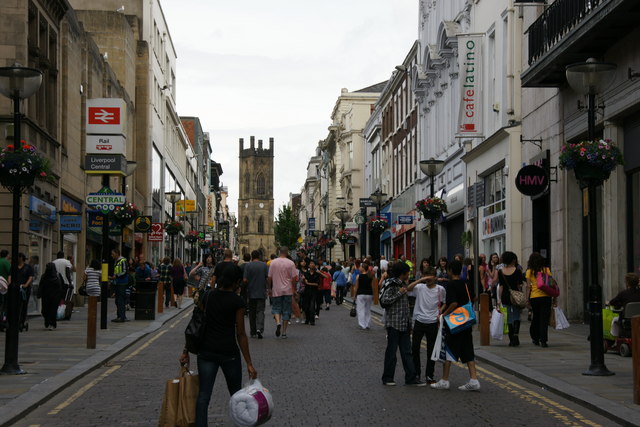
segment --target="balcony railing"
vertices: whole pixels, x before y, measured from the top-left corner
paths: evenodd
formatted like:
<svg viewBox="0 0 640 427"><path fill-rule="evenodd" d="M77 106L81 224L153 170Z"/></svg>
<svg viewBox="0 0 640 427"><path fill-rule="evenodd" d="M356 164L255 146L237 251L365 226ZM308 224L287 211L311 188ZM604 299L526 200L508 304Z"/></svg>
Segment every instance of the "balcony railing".
<svg viewBox="0 0 640 427"><path fill-rule="evenodd" d="M610 0L555 0L527 30L528 36L529 57L528 64L531 65L539 59L584 19L602 4Z"/></svg>

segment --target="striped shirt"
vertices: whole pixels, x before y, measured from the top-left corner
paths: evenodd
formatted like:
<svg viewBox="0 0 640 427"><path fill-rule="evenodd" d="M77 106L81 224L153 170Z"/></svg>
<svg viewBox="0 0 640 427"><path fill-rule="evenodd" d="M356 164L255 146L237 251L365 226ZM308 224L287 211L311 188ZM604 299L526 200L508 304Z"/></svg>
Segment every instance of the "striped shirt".
<svg viewBox="0 0 640 427"><path fill-rule="evenodd" d="M92 296L100 296L100 287L101 271L88 267L85 271L87 278L86 287L87 295Z"/></svg>

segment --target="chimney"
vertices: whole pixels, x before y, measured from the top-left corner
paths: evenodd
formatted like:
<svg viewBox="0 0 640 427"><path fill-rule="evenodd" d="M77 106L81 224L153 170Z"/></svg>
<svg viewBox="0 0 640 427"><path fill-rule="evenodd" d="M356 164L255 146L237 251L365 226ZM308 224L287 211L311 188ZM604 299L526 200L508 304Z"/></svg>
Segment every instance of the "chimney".
<svg viewBox="0 0 640 427"><path fill-rule="evenodd" d="M260 138L258 141L258 149L261 150L262 150L263 146L263 142Z"/></svg>
<svg viewBox="0 0 640 427"><path fill-rule="evenodd" d="M250 136L250 147L253 151L255 148L255 138L254 136Z"/></svg>
<svg viewBox="0 0 640 427"><path fill-rule="evenodd" d="M239 138L239 146L241 152L243 150L244 140L243 138Z"/></svg>

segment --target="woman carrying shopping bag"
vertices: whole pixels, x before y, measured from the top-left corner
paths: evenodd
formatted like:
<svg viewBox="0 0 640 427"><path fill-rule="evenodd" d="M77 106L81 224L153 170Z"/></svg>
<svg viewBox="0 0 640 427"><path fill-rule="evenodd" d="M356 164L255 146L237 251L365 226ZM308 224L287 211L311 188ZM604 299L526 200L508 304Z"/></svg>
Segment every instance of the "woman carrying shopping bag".
<svg viewBox="0 0 640 427"><path fill-rule="evenodd" d="M499 307L504 305L507 309L507 320L508 326L509 346L514 347L520 344L519 340L520 320L521 310L525 302L524 300L519 298L524 296L522 289L524 278L521 270L517 267L518 261L516 254L507 250L501 257L501 262L505 265L498 273L497 303Z"/></svg>
<svg viewBox="0 0 640 427"><path fill-rule="evenodd" d="M533 252L528 261L528 267L525 275L527 283L527 287L528 301L533 315L530 327L530 336L533 344L544 348L548 347L548 330L553 300L551 296L538 287L538 275L540 274L544 277L551 277L551 271L545 265L545 258L539 254L541 253Z"/></svg>

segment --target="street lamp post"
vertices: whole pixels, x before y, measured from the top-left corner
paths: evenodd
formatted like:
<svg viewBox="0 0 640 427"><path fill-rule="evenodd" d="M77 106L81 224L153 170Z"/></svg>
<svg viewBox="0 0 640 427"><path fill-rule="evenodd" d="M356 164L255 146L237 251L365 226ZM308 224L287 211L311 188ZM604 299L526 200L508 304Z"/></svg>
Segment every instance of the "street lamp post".
<svg viewBox="0 0 640 427"><path fill-rule="evenodd" d="M431 158L428 160L424 160L420 161L420 168L422 173L430 177L430 197L433 197L435 192L434 186L435 182L435 177L441 173L444 167L444 161ZM435 218L430 218L430 228L431 254L430 252L431 260L431 265L434 266L436 261L436 254L435 256L436 249Z"/></svg>
<svg viewBox="0 0 640 427"><path fill-rule="evenodd" d="M134 172L137 167L137 161L127 161L126 170L126 174L122 178L122 186L121 191L125 196L126 200L126 193L127 185L126 181L127 177L131 176ZM125 251L124 230L124 226L121 226L121 252L122 256L125 256Z"/></svg>
<svg viewBox="0 0 640 427"><path fill-rule="evenodd" d="M177 191L173 191L171 192L166 192L165 195L166 200L171 203L172 207L172 221L175 221L175 204L179 201L181 197L181 193ZM171 255L172 263L175 258L175 246L174 248L175 235L171 233Z"/></svg>
<svg viewBox="0 0 640 427"><path fill-rule="evenodd" d="M4 364L0 372L8 374L25 374L18 364L19 324L19 315L21 303L20 292L16 280L18 273L18 264L21 198L22 192L28 187L17 185L11 188L13 205L12 220L11 265L11 275L12 281L9 285L7 296L7 326L5 342L5 355ZM23 67L16 63L12 67L0 67L0 93L6 97L11 99L13 103L14 123L14 134L13 143L16 148L20 145L21 137L21 124L20 101L33 95L40 87L42 80L42 72L36 69Z"/></svg>
<svg viewBox="0 0 640 427"><path fill-rule="evenodd" d="M384 200L386 200L387 194L382 192L379 187L369 196L376 205L376 217L379 218L380 214L381 205ZM372 233L376 239L372 238L369 240L375 244L372 248L371 254L374 260L379 259L380 257L380 236L377 231L373 231Z"/></svg>
<svg viewBox="0 0 640 427"><path fill-rule="evenodd" d="M587 245L589 253L589 265L590 285L588 290L585 283L584 291L589 293L590 337L591 363L588 370L582 375L599 376L606 376L615 374L608 370L604 362L602 310L602 288L599 282L598 261L597 220L596 187L599 185L590 180L586 188L588 200L588 228ZM596 108L595 101L596 94L603 92L611 83L616 68L615 64L598 62L590 57L586 62L573 64L566 67L566 75L569 85L575 92L587 96L588 100L587 110L588 130L588 141L595 141Z"/></svg>
<svg viewBox="0 0 640 427"><path fill-rule="evenodd" d="M335 229L335 225L331 222L330 222L325 225L325 229L327 233L327 237L329 238L329 241L327 245L329 250L329 255L328 260L332 262L332 249L329 245L332 241L333 233Z"/></svg>
<svg viewBox="0 0 640 427"><path fill-rule="evenodd" d="M336 217L340 220L341 226L341 230L344 231L346 222L349 218L350 214L349 213L346 209L342 208L339 208L335 213ZM345 263L347 259L346 252L346 244L345 242L341 242L343 250L343 256Z"/></svg>

